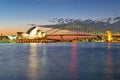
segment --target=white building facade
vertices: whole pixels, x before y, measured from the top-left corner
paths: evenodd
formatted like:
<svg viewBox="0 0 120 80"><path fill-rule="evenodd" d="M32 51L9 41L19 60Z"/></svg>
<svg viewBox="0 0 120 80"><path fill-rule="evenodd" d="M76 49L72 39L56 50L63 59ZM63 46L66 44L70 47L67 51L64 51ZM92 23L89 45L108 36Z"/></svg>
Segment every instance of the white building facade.
<svg viewBox="0 0 120 80"><path fill-rule="evenodd" d="M17 32L17 39L40 39L45 37L46 35L46 33L41 31L41 30L38 29L40 28L33 26L35 27L31 27L26 33L22 32Z"/></svg>

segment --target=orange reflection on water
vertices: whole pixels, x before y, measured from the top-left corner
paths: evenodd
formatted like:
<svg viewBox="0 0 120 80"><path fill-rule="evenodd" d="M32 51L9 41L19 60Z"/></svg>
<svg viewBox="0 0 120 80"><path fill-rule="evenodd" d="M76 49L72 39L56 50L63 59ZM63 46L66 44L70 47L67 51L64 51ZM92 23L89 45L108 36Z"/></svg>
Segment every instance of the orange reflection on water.
<svg viewBox="0 0 120 80"><path fill-rule="evenodd" d="M28 76L29 80L36 80L38 76L38 72L37 74L38 68L38 61L37 54L38 56L37 51L37 44L35 43L30 43L30 53L29 57L28 70Z"/></svg>
<svg viewBox="0 0 120 80"><path fill-rule="evenodd" d="M42 54L43 52L43 57L42 61L45 66L47 58L46 54L47 50L46 49L46 44L42 43L42 52L43 50Z"/></svg>
<svg viewBox="0 0 120 80"><path fill-rule="evenodd" d="M111 53L111 48L110 44L112 43L108 43L107 53L107 57L106 68L107 80L113 80L113 66Z"/></svg>
<svg viewBox="0 0 120 80"><path fill-rule="evenodd" d="M72 50L70 63L70 71L72 79L73 80L77 80L77 60L76 47L76 43L72 43Z"/></svg>

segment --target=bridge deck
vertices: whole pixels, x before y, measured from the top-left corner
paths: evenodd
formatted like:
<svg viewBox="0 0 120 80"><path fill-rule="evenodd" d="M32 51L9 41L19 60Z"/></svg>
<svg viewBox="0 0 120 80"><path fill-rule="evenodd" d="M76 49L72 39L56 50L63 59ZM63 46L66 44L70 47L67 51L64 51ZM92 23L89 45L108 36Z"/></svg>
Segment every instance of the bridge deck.
<svg viewBox="0 0 120 80"><path fill-rule="evenodd" d="M52 36L54 35L50 36L47 36L48 41L49 39L52 40L50 39L55 40L67 40L80 39L87 38L88 39L93 38L97 38L97 36L84 36L86 35L82 36L76 35L77 36L72 35L74 36L67 35L63 36L58 35Z"/></svg>
<svg viewBox="0 0 120 80"><path fill-rule="evenodd" d="M97 35L85 34L74 34L70 33L72 34L48 34L45 36L95 36Z"/></svg>

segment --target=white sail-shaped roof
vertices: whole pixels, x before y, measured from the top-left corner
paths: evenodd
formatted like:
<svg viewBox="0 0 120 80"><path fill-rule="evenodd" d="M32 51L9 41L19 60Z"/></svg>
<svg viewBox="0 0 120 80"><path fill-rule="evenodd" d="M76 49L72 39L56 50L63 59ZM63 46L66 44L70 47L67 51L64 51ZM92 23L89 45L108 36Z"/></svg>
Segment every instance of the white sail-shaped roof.
<svg viewBox="0 0 120 80"><path fill-rule="evenodd" d="M28 33L30 37L36 37L36 36L38 29L37 27L33 27L31 28L27 31L27 35Z"/></svg>

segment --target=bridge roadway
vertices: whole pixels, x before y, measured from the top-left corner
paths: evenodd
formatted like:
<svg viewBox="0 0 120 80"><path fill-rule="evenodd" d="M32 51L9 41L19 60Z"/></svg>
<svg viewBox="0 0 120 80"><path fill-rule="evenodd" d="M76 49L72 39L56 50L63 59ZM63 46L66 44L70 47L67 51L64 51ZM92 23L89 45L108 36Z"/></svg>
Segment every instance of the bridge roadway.
<svg viewBox="0 0 120 80"><path fill-rule="evenodd" d="M100 39L106 41L107 35L98 35L92 34L94 35L88 34L74 34L70 33L72 34L54 34L46 35L46 38L49 40L67 40L65 41L69 40L80 39L86 38L87 39ZM118 35L114 34L113 36L112 34L113 41L119 41L120 43L120 35Z"/></svg>
<svg viewBox="0 0 120 80"><path fill-rule="evenodd" d="M46 35L46 38L49 40L72 40L80 38L82 39L83 38L88 38L89 39L94 38L98 38L97 35L83 34L51 34L49 35L50 34Z"/></svg>
<svg viewBox="0 0 120 80"><path fill-rule="evenodd" d="M46 36L98 36L94 34L93 35L91 34L74 34L70 33L72 34L46 34Z"/></svg>

